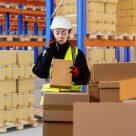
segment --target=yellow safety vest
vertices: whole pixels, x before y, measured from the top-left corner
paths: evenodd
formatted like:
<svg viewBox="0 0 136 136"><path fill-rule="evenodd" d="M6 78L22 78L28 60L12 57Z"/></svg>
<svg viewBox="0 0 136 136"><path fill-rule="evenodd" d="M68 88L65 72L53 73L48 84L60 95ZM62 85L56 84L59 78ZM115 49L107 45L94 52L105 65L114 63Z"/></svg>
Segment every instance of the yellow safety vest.
<svg viewBox="0 0 136 136"><path fill-rule="evenodd" d="M72 85L70 89L55 88L51 87L50 88L50 83L46 83L48 84L44 84L42 90L40 91L44 93L45 92L57 92L55 93L60 92L66 92L71 91L76 92L79 91L77 92L81 91L82 87L82 85L75 85L75 83L72 83ZM64 58L64 60L72 60L72 48L70 45L69 47ZM76 48L75 51L75 55L74 53L75 56L75 60L78 54L78 48L74 47ZM43 103L43 97L42 97L40 105L44 104ZM50 75L51 73L51 67L50 69Z"/></svg>

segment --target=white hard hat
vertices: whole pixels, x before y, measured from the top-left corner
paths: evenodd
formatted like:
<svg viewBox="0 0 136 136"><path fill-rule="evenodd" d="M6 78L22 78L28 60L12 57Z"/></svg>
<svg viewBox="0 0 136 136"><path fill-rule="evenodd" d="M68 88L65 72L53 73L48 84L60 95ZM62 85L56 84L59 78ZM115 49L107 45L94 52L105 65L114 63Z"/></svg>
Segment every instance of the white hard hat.
<svg viewBox="0 0 136 136"><path fill-rule="evenodd" d="M66 29L72 29L72 27L71 23L68 18L69 17L63 16L56 16L56 18L55 16L53 20L50 28L51 28L51 30L59 28Z"/></svg>

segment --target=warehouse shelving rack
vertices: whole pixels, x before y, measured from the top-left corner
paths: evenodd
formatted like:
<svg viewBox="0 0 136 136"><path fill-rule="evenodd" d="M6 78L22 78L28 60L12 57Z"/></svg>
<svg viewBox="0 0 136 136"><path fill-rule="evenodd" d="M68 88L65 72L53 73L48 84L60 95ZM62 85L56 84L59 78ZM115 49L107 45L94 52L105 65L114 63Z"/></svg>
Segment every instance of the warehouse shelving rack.
<svg viewBox="0 0 136 136"><path fill-rule="evenodd" d="M19 35L19 36L26 35L28 34L28 30L32 30L34 34L34 35L38 35L38 31L42 31L43 36L45 36L45 11L40 11L25 9L23 9L23 6L27 5L38 6L45 6L45 1L38 1L17 0L1 0L1 2L5 2L7 4L12 4L12 3L16 4L17 7L11 8L4 8L0 7L0 14L2 15L0 18L1 23L0 24L0 34L4 34L3 33L5 30L5 35L9 35L11 33L8 31L13 31L13 33ZM18 47L18 50L22 50L22 48L23 46L26 51L28 46L34 47L35 61L36 62L38 55L38 47L45 47L45 42L41 41L33 41L25 42L27 41L20 42L14 41L8 42L10 41L4 42L6 41L0 41L0 49L3 49L5 46L8 51L10 48L11 47ZM29 24L27 23L33 23L34 25Z"/></svg>

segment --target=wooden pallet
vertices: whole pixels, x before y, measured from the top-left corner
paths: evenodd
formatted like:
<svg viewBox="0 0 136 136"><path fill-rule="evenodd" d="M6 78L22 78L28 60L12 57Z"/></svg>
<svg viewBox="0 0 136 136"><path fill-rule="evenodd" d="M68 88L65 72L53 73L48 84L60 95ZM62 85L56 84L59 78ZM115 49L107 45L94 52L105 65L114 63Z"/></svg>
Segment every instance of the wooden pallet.
<svg viewBox="0 0 136 136"><path fill-rule="evenodd" d="M91 33L87 34L87 38L93 40L117 40L118 39L117 35L110 33L103 33L100 32L96 33Z"/></svg>
<svg viewBox="0 0 136 136"><path fill-rule="evenodd" d="M43 106L38 105L40 106L35 106L35 116L39 117L43 117Z"/></svg>
<svg viewBox="0 0 136 136"><path fill-rule="evenodd" d="M118 37L119 40L134 40L135 35L134 37L134 35L123 33L125 34L119 34Z"/></svg>
<svg viewBox="0 0 136 136"><path fill-rule="evenodd" d="M33 126L31 127L36 127L38 124L38 122L36 118L29 120L22 120L16 123L10 123L0 124L0 133L6 133L7 132L9 128L15 128L17 130L23 130L24 128L24 126L29 125Z"/></svg>

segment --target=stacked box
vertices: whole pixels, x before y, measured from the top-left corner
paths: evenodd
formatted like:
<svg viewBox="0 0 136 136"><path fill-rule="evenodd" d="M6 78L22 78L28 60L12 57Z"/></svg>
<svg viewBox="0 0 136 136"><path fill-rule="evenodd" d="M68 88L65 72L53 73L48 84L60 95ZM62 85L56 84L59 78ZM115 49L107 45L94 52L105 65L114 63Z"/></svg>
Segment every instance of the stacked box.
<svg viewBox="0 0 136 136"><path fill-rule="evenodd" d="M89 87L90 97L90 102L120 102L120 98L119 89L120 89L119 85L119 81L99 81L97 84L94 82L91 83Z"/></svg>
<svg viewBox="0 0 136 136"><path fill-rule="evenodd" d="M122 33L135 33L136 31L136 1L134 0L120 0L118 4L117 13L117 21L118 19L117 26L117 32Z"/></svg>
<svg viewBox="0 0 136 136"><path fill-rule="evenodd" d="M86 13L87 21L87 32L116 32L116 12L117 2L111 1L98 1L88 0L87 3L87 9Z"/></svg>
<svg viewBox="0 0 136 136"><path fill-rule="evenodd" d="M1 51L0 52L0 99L0 124L8 122L16 122L23 119L24 120L28 119L27 115L28 111L30 112L31 110L33 111L32 108L35 103L34 95L33 90L34 92L34 76L32 73L33 61L34 57L33 55L33 51L19 51L21 52L13 51L9 51L3 50ZM32 113L30 117L34 117L34 115L32 111L31 114ZM3 56L5 57L4 61L2 60Z"/></svg>
<svg viewBox="0 0 136 136"><path fill-rule="evenodd" d="M45 93L44 98L44 115L43 117L44 121L43 132L43 136L54 136L52 135L59 136L72 136L73 134L73 103L76 102L89 102L89 97L88 93Z"/></svg>
<svg viewBox="0 0 136 136"><path fill-rule="evenodd" d="M72 32L74 35L77 31L77 27L76 29L77 25L77 14L76 16L77 12L77 6L76 2L78 1L75 0L67 0L63 1L63 2L58 9L56 13L56 16L63 15L68 16L72 24ZM56 6L58 6L60 2L59 0L56 0Z"/></svg>
<svg viewBox="0 0 136 136"><path fill-rule="evenodd" d="M90 68L90 61L93 63L97 64L98 63L116 63L117 61L115 57L116 53L115 55L115 49L113 48L107 48L109 49L101 48L87 48L86 51L86 59L89 66Z"/></svg>
<svg viewBox="0 0 136 136"><path fill-rule="evenodd" d="M35 101L34 86L34 76L32 72L32 68L34 63L34 52L30 50L28 51L21 51L17 53L17 62L18 66L19 78L17 80L17 91L19 95L19 108L20 106L18 113L21 114L23 113L22 118L25 120L33 119L34 117L34 111L33 106L35 105Z"/></svg>
<svg viewBox="0 0 136 136"><path fill-rule="evenodd" d="M125 91L125 89L121 89L123 90L121 91L120 90L121 85L119 85L119 82L123 83L124 82L120 80L125 80L123 85L124 87L122 88L124 88L128 85L128 88L130 88L129 86L130 84L132 88L134 88L131 84L134 84L135 80L130 81L129 80L127 85L126 82L127 84L127 79L131 78L136 77L136 70L135 72L136 63L104 63L102 64L91 64L90 70L91 72L91 81L89 85L89 89L90 99L91 102L119 102L121 101L120 96L120 94L122 94L122 97L130 97ZM132 94L132 93L129 95L134 95L135 93ZM134 91L132 90L131 88L132 91L133 93ZM127 91L130 92L132 92L131 91ZM124 92L122 93L120 92ZM132 83L129 83L130 82ZM125 85L126 83L126 86Z"/></svg>
<svg viewBox="0 0 136 136"><path fill-rule="evenodd" d="M16 51L9 51L3 50L1 51L0 52L0 87L1 85L0 90L0 124L3 123L10 122L11 120L11 116L10 112L11 114L12 102L12 96L11 94L16 92L16 79L15 81L12 77L13 71L12 66L15 65L16 65Z"/></svg>
<svg viewBox="0 0 136 136"><path fill-rule="evenodd" d="M86 3L86 15L87 27L87 32L116 32L116 9L118 1L119 0L87 0ZM56 13L56 15L64 15L68 16L72 23L73 27L72 33L76 33L78 31L76 30L77 24L77 1L75 0L74 1L70 0L71 1L64 1L60 6ZM56 2L56 6L58 6L60 1L58 0Z"/></svg>

